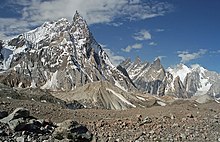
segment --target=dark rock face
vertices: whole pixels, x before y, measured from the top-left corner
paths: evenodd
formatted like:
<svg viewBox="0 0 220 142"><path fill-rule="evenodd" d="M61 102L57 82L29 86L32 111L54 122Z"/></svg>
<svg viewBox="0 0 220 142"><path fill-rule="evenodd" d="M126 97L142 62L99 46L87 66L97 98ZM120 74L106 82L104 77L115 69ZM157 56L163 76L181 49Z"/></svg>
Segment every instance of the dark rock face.
<svg viewBox="0 0 220 142"><path fill-rule="evenodd" d="M49 89L54 91L59 90L72 90L79 86L96 81L105 80L110 82L113 84L117 84L127 90L132 90L134 87L131 80L112 65L107 54L95 40L92 35L84 19L77 13L74 16L72 23L70 23L65 19L61 19L55 22L45 23L40 27L30 32L22 34L8 42L4 41L1 45L4 50L2 54L3 59L2 63L1 70L6 70L6 72L0 73L0 81L3 83L12 87L38 87L44 89Z"/></svg>
<svg viewBox="0 0 220 142"><path fill-rule="evenodd" d="M189 95L189 96L193 96L197 91L198 88L200 88L200 77L198 72L191 72L193 73L188 73L184 81L185 87L186 89L187 87L187 91Z"/></svg>
<svg viewBox="0 0 220 142"><path fill-rule="evenodd" d="M188 97L187 94L186 90L184 86L179 77L180 76L177 76L174 81L174 83L175 95L179 98L187 98Z"/></svg>
<svg viewBox="0 0 220 142"><path fill-rule="evenodd" d="M6 117L0 119L0 141L6 141L15 140L20 142L20 141L24 142L25 141L45 141L43 140L52 141L58 141L62 140L69 141L73 141L77 142L82 141L88 142L92 140L92 135L85 126L84 126L80 124L75 121L69 120L64 122L57 125L54 123L50 121L46 120L38 120L30 115L30 111L24 108L17 108L10 114Z"/></svg>
<svg viewBox="0 0 220 142"><path fill-rule="evenodd" d="M1 119L8 116L8 112L6 111L0 111L0 119Z"/></svg>

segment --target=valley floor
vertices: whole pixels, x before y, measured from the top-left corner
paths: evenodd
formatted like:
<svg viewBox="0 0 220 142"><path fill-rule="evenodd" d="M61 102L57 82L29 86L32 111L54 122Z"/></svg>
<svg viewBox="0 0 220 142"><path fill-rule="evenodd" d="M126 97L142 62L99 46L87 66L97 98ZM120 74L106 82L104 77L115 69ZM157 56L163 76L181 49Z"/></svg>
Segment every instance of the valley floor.
<svg viewBox="0 0 220 142"><path fill-rule="evenodd" d="M220 104L213 101L205 104L199 104L192 101L177 101L164 107L160 106L155 106L148 108L139 108L120 111L95 109L82 109L76 110L64 109L60 106L55 104L49 103L36 102L28 100L21 100L2 98L0 100L0 110L5 110L11 112L18 107L24 107L30 110L32 116L44 119L49 119L56 123L69 119L75 120L82 124L86 125L89 130L93 133L93 141L103 142L108 141L112 142L117 141L131 142L160 141L220 141Z"/></svg>

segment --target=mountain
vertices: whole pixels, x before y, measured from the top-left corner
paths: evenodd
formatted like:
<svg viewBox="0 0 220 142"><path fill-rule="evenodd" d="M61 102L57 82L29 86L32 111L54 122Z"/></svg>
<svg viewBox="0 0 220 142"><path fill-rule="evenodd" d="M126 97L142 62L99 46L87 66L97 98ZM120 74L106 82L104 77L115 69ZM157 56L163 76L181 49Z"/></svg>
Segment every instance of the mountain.
<svg viewBox="0 0 220 142"><path fill-rule="evenodd" d="M192 65L191 67L187 67L187 66L183 64L180 64L175 67L177 68L168 68L167 71L171 73L174 77L179 76L182 83L184 84L185 90L190 97L196 95L208 95L213 97L218 98L220 97L220 88L219 90L220 82L220 74L216 73L217 72L210 71L204 68L199 65Z"/></svg>
<svg viewBox="0 0 220 142"><path fill-rule="evenodd" d="M166 73L163 67L160 62L160 59L158 58L152 63L147 62L143 62L137 57L134 62L130 62L132 61L129 59L126 60L119 65L123 67L127 70L127 71L131 79L134 83L136 87L140 90L148 93L153 94L163 95L165 90L165 87L164 80L166 76Z"/></svg>
<svg viewBox="0 0 220 142"><path fill-rule="evenodd" d="M126 91L134 90L135 88L131 80L115 67L111 62L107 54L96 41L92 35L85 20L76 12L71 23L66 19L63 18L54 22L46 22L41 26L31 31L22 34L10 40L0 42L0 82L1 82L12 87L31 87L33 88L38 87L42 89L48 89L53 91L64 90L73 90L76 88L85 84L97 81L108 81Z"/></svg>
<svg viewBox="0 0 220 142"><path fill-rule="evenodd" d="M136 87L140 90L147 92L151 94L163 96L164 95L173 95L179 98L189 98L196 95L207 95L211 96L215 98L220 98L220 74L212 71L208 71L208 70L198 65L194 65L190 68L183 64L179 64L174 68L169 67L166 71L161 64L158 58L153 61L153 63L143 62L137 57L133 63L129 58L119 65L126 69L131 79L134 83Z"/></svg>
<svg viewBox="0 0 220 142"><path fill-rule="evenodd" d="M58 98L62 99L68 102L73 102L71 101L75 100L81 103L86 108L98 108L107 109L122 110L130 108L143 107L148 107L152 106L156 104L158 99L149 94L135 93L126 92L113 84L112 84L107 81L96 81L98 82L89 83L83 86L79 87L72 91L66 92L53 92L53 95Z"/></svg>

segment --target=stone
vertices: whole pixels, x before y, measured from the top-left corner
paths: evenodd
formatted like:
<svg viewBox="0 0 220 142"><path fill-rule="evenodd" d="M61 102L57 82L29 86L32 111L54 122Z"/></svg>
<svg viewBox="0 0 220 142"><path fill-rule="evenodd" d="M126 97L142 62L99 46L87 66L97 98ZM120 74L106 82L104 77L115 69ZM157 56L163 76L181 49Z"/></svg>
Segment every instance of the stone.
<svg viewBox="0 0 220 142"><path fill-rule="evenodd" d="M182 133L181 132L180 137L183 141L184 140L186 139L186 135Z"/></svg>
<svg viewBox="0 0 220 142"><path fill-rule="evenodd" d="M189 113L186 115L188 118L194 118L193 114Z"/></svg>
<svg viewBox="0 0 220 142"><path fill-rule="evenodd" d="M20 131L25 127L26 123L22 118L20 118L12 120L7 123L8 124L10 129L14 131Z"/></svg>
<svg viewBox="0 0 220 142"><path fill-rule="evenodd" d="M7 123L12 120L18 118L25 118L29 117L30 113L29 110L28 110L24 108L16 108L13 112L6 117L4 117L4 118L0 120L0 122Z"/></svg>
<svg viewBox="0 0 220 142"><path fill-rule="evenodd" d="M140 126L148 123L152 123L152 119L151 118L147 116L147 118L146 116L142 122L141 122Z"/></svg>
<svg viewBox="0 0 220 142"><path fill-rule="evenodd" d="M171 115L171 118L172 120L176 118L175 117L172 113Z"/></svg>
<svg viewBox="0 0 220 142"><path fill-rule="evenodd" d="M86 141L84 142L91 141L92 139L92 135L86 127L82 125L75 121L69 120L67 120L63 122L58 124L58 126L53 133L53 135L56 139L61 140L66 139L70 139L74 141Z"/></svg>
<svg viewBox="0 0 220 142"><path fill-rule="evenodd" d="M25 142L25 141L24 137L17 137L16 140L16 142Z"/></svg>
<svg viewBox="0 0 220 142"><path fill-rule="evenodd" d="M0 119L1 119L8 116L8 112L6 111L0 111Z"/></svg>

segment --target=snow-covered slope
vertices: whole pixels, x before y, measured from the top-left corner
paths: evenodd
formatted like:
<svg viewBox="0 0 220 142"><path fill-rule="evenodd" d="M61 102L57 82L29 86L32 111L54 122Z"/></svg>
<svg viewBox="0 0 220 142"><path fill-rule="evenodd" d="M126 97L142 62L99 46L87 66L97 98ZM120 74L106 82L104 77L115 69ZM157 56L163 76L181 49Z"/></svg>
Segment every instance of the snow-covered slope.
<svg viewBox="0 0 220 142"><path fill-rule="evenodd" d="M135 89L130 79L122 73L114 66L112 64L107 54L95 40L92 35L85 20L76 12L71 23L66 19L63 18L54 22L46 22L41 26L31 31L22 34L8 41L1 41L0 48L1 53L0 60L0 70L2 71L0 74L0 81L8 85L18 87L39 87L43 89L58 90L72 90L79 86L81 86L90 82L104 80L108 81L126 91Z"/></svg>
<svg viewBox="0 0 220 142"><path fill-rule="evenodd" d="M185 66L187 65L179 64L181 65L177 65L176 68L168 68L167 71L172 74L174 78L178 76L179 76L181 81L184 85L184 88L187 93L188 96L200 95L204 95L208 94L211 96L213 96L215 94L220 94L220 89L217 90L215 86L217 85L220 80L220 75L215 72L209 71L206 69L197 64L190 67Z"/></svg>
<svg viewBox="0 0 220 142"><path fill-rule="evenodd" d="M170 67L166 70L173 75L173 78L177 78L175 77L179 76L181 81L184 82L184 80L187 74L191 72L191 69L186 66L187 65L182 64L178 64L175 68L172 68Z"/></svg>

